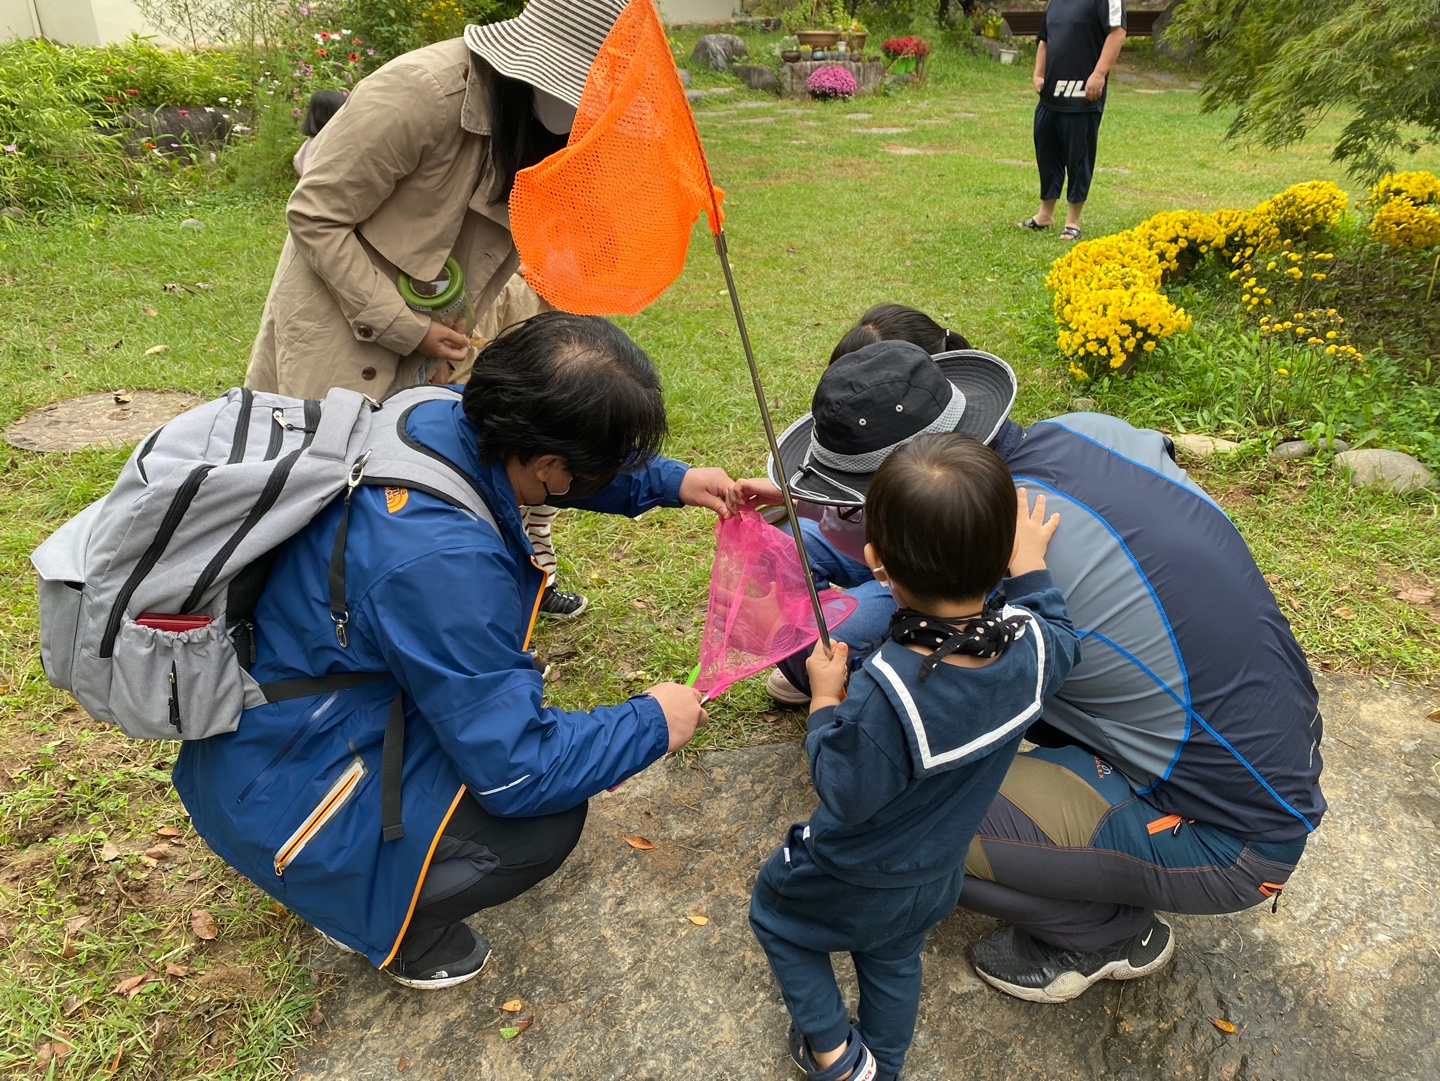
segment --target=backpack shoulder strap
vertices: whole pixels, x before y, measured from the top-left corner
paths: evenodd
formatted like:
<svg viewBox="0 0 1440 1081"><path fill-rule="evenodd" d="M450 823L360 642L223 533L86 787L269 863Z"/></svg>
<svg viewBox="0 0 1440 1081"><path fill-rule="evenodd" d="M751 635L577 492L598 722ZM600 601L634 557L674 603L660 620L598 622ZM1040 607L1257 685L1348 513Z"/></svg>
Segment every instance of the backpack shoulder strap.
<svg viewBox="0 0 1440 1081"><path fill-rule="evenodd" d="M497 519L479 485L456 463L410 437L405 428L410 412L419 405L432 401L459 401L459 393L446 387L426 386L404 390L386 399L372 425L365 445L370 454L364 465L362 484L414 488L470 512L498 530Z"/></svg>

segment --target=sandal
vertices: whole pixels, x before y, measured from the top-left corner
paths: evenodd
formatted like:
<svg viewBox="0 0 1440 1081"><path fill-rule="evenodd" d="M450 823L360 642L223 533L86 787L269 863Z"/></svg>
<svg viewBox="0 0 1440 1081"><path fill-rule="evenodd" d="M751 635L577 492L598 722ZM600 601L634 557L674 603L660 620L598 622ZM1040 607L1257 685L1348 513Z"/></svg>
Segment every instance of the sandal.
<svg viewBox="0 0 1440 1081"><path fill-rule="evenodd" d="M793 1061L805 1074L808 1081L833 1081L838 1078L845 1078L849 1081L873 1081L878 1071L878 1064L873 1055L863 1042L856 1024L852 1021L846 1047L840 1057L830 1066L822 1069L815 1064L804 1036L792 1025L788 1039L789 1050Z"/></svg>
<svg viewBox="0 0 1440 1081"><path fill-rule="evenodd" d="M1033 216L1023 221L1017 223L1020 228L1032 231L1042 231L1050 228L1053 223L1049 224L1039 224Z"/></svg>
<svg viewBox="0 0 1440 1081"><path fill-rule="evenodd" d="M1067 225L1061 231L1059 235L1061 240L1078 241L1081 237L1081 231L1078 227Z"/></svg>

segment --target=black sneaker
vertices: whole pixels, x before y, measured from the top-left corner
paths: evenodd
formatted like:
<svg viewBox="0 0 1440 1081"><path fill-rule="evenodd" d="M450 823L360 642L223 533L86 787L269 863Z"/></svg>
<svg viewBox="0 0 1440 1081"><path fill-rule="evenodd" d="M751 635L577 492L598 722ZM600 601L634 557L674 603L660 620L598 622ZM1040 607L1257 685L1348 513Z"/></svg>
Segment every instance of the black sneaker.
<svg viewBox="0 0 1440 1081"><path fill-rule="evenodd" d="M490 956L490 947L486 939L462 923L456 923L437 931L408 936L402 944L398 955L382 971L396 981L409 987L422 990L449 988L468 981L480 975Z"/></svg>
<svg viewBox="0 0 1440 1081"><path fill-rule="evenodd" d="M580 594L557 589L553 586L546 586L539 607L539 613L549 618L565 620L577 618L588 608L588 599Z"/></svg>
<svg viewBox="0 0 1440 1081"><path fill-rule="evenodd" d="M976 973L995 987L1018 998L1041 1003L1061 1003L1075 998L1101 979L1122 980L1145 976L1164 966L1173 955L1174 944L1171 926L1157 914L1144 932L1102 950L1089 953L1067 951L1041 942L1011 925L981 939L973 948L972 959Z"/></svg>

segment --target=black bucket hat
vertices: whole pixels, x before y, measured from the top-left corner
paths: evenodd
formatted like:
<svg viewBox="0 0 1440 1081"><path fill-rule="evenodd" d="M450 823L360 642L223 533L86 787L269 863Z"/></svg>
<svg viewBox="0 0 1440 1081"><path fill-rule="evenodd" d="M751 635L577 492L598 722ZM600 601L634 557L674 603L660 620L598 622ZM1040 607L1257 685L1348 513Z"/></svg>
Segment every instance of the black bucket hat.
<svg viewBox="0 0 1440 1081"><path fill-rule="evenodd" d="M923 433L957 432L987 443L997 435L1013 404L1018 389L1013 371L1002 359L978 350L955 350L931 357L923 348L905 341L884 341L868 345L835 361L821 377L812 401L812 411L792 423L778 439L781 462L794 497L815 503L845 507L861 507L873 473L894 449ZM767 466L770 479L778 485L781 478L772 455Z"/></svg>

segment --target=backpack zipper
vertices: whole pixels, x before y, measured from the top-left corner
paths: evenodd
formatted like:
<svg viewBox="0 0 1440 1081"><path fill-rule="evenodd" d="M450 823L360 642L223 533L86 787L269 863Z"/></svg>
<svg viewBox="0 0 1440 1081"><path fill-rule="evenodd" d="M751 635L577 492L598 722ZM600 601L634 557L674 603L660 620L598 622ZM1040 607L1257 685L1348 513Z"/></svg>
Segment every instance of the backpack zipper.
<svg viewBox="0 0 1440 1081"><path fill-rule="evenodd" d="M155 536L126 580L112 607L100 644L99 659L109 659L113 654L114 644L124 618L126 608L134 592L158 562L208 472L214 468L214 464L204 464L193 469L175 494Z"/></svg>
<svg viewBox="0 0 1440 1081"><path fill-rule="evenodd" d="M168 677L169 690L168 695L169 717L170 724L175 728L177 734L182 734L178 693L177 666L173 660Z"/></svg>
<svg viewBox="0 0 1440 1081"><path fill-rule="evenodd" d="M242 387L241 402L236 424L236 429L229 458L227 464L236 464L243 460L248 440L248 430L251 418L254 395L252 390Z"/></svg>
<svg viewBox="0 0 1440 1081"><path fill-rule="evenodd" d="M283 411L278 409L271 412L274 423L271 429L266 451L263 460L268 461L277 457L282 447L285 431L292 426L285 421Z"/></svg>
<svg viewBox="0 0 1440 1081"><path fill-rule="evenodd" d="M194 587L180 608L182 614L189 614L199 602L204 592L213 582L240 544L265 514L273 507L302 451L296 450L280 462L273 471L259 497L244 521L218 551L199 576Z"/></svg>

